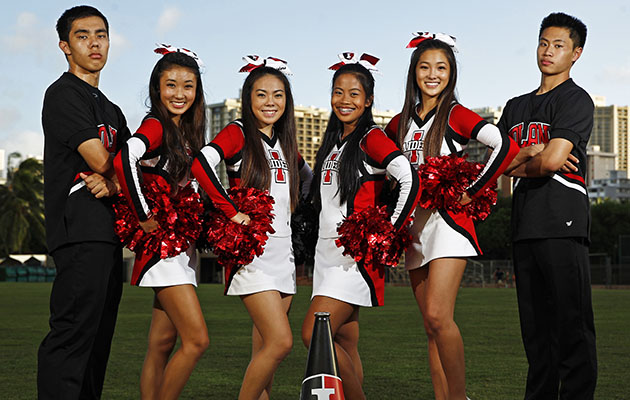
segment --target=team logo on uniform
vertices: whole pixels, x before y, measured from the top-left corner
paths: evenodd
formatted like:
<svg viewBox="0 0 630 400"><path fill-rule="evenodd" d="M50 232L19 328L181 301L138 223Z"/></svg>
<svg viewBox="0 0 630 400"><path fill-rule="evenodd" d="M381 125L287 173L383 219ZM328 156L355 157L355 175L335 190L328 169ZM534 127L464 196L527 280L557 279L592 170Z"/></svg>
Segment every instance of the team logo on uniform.
<svg viewBox="0 0 630 400"><path fill-rule="evenodd" d="M302 386L302 394L301 399L318 400L344 400L342 383L341 379L337 376L325 374L319 374L308 377L304 380Z"/></svg>
<svg viewBox="0 0 630 400"><path fill-rule="evenodd" d="M116 152L116 139L117 129L113 127L108 125L107 127L103 124L97 126L99 132L99 136L102 143L108 152L115 154Z"/></svg>
<svg viewBox="0 0 630 400"><path fill-rule="evenodd" d="M403 143L403 152L407 157L412 165L418 165L421 158L422 151L423 145L424 130L415 130L412 134L412 139Z"/></svg>
<svg viewBox="0 0 630 400"><path fill-rule="evenodd" d="M509 132L510 136L516 141L521 148L537 144L548 143L550 139L549 132L550 125L542 122L531 122L528 124L526 130L523 121L510 129Z"/></svg>
<svg viewBox="0 0 630 400"><path fill-rule="evenodd" d="M332 151L328 158L324 163L322 169L323 178L322 183L325 185L332 185L332 172L338 172L339 168L339 162L338 160L340 153L339 151Z"/></svg>
<svg viewBox="0 0 630 400"><path fill-rule="evenodd" d="M288 165L286 161L282 159L281 154L278 150L268 150L270 156L268 159L269 166L272 171L275 178L275 183L286 183L286 177L288 170Z"/></svg>

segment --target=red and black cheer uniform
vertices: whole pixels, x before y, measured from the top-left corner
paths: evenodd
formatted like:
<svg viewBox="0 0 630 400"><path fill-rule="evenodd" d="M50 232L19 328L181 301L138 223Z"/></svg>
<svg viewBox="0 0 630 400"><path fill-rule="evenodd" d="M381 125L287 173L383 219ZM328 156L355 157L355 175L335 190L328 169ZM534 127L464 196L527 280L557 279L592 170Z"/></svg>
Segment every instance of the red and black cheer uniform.
<svg viewBox="0 0 630 400"><path fill-rule="evenodd" d="M150 114L144 120L136 132L125 144L114 160L114 167L123 192L141 222L150 219L150 209L141 190L141 183L159 179L168 185L170 181L167 161L163 154L164 150L163 141L163 128L161 122ZM197 260L196 249L193 243L186 251L175 256L160 260L159 254L145 254L141 252L137 252L131 279L132 285L151 287L161 287L188 284L197 285L196 278ZM178 185L182 187L194 183L190 182L187 176Z"/></svg>
<svg viewBox="0 0 630 400"><path fill-rule="evenodd" d="M336 246L335 241L338 237L337 228L346 217L367 207L380 205L379 198L385 179L386 172L400 183L400 194L391 218L392 223L398 230L402 227L414 210L419 195L419 178L408 161L396 146L379 127L369 127L367 132L354 132L338 142L328 155L322 166L319 188L321 199L321 210L319 218L319 236L316 248L312 296L326 296L359 306L382 306L384 301L384 266L367 266L362 263L356 263L352 257L342 255L343 249ZM363 165L355 174L361 185L355 194L345 202L341 203L339 195L339 161L345 151L361 151L363 155ZM364 135L360 142L360 149L348 149L346 145L351 135Z"/></svg>
<svg viewBox="0 0 630 400"><path fill-rule="evenodd" d="M410 230L413 236L413 242L406 252L405 259L407 269L414 269L426 265L432 260L445 257L468 257L482 254L477 239L472 218L463 213L455 213L450 211L425 209L418 206L415 212L414 220ZM462 155L471 139L479 141L492 149L492 153L480 175L466 191L471 198L495 182L518 152L518 147L514 141L500 133L496 126L488 123L477 114L455 102L451 108L439 155ZM403 142L403 152L415 168L424 161L423 145L426 135L435 119L436 109L432 109L423 120L414 112ZM400 121L400 113L387 124L386 131L391 138L396 138Z"/></svg>
<svg viewBox="0 0 630 400"><path fill-rule="evenodd" d="M568 140L573 146L571 152L579 161L577 172L566 173L558 171L549 176L517 179L514 186L512 213L512 228L514 261L522 336L529 364L525 399L558 398L558 387L562 399L592 399L596 385L597 371L596 348L591 296L588 248L590 222L589 203L585 182L587 162L586 148L592 130L594 106L588 93L569 79L547 93L536 95L536 90L508 101L498 125L505 135L513 138L521 147L547 142L556 138Z"/></svg>
<svg viewBox="0 0 630 400"><path fill-rule="evenodd" d="M38 363L38 394L40 399L57 398L61 392L65 398L96 398L100 397L122 289L122 250L114 230L114 215L109 198L97 199L89 192L79 174L93 172L78 151L80 145L89 139L99 139L110 154L115 154L130 134L122 111L107 99L101 91L71 73L65 73L46 90L42 113L42 122L45 139L44 158L44 201L48 250L54 259L57 271L50 299L50 331L39 348Z"/></svg>
<svg viewBox="0 0 630 400"><path fill-rule="evenodd" d="M277 135L273 133L271 138L261 132L259 133L271 175L269 191L274 200L272 212L274 216L272 226L275 232L269 235L263 254L253 260L250 264L236 268L226 268L226 295L244 295L269 290L276 290L283 293L292 294L296 292L295 266L291 241L291 207L288 166ZM238 187L240 183L243 149L245 142L242 121L236 120L225 127L201 152L193 163L192 171L201 186L210 197L216 207L222 211L228 218L235 216L239 211L228 195L218 179L216 167L221 161L225 161L230 187ZM298 166L303 193L307 193L312 176L311 168L298 154Z"/></svg>

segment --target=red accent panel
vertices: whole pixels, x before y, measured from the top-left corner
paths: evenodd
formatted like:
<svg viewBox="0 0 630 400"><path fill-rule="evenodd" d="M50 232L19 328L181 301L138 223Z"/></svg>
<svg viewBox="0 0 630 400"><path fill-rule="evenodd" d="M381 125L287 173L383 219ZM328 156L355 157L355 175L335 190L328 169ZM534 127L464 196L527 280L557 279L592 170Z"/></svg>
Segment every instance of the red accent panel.
<svg viewBox="0 0 630 400"><path fill-rule="evenodd" d="M392 153L399 150L393 141L387 137L387 135L381 129L375 128L370 131L363 139L361 142L361 147L367 155L380 164L384 161L384 159Z"/></svg>
<svg viewBox="0 0 630 400"><path fill-rule="evenodd" d="M377 266L370 266L364 265L364 267L371 280L373 284L378 306L384 306L384 271L385 267L381 265Z"/></svg>
<svg viewBox="0 0 630 400"><path fill-rule="evenodd" d="M474 226L473 220L464 213L454 213L447 211L448 215L452 218L455 223L467 232L468 232L474 241L477 249L480 249Z"/></svg>
<svg viewBox="0 0 630 400"><path fill-rule="evenodd" d="M377 200L382 189L384 181L368 181L362 184L357 193L353 202L353 212L357 212L361 211L370 206L377 206Z"/></svg>
<svg viewBox="0 0 630 400"><path fill-rule="evenodd" d="M473 130L478 123L483 120L479 115L468 109L458 104L453 107L451 111L449 121L449 126L461 135L469 139L471 138L471 134Z"/></svg>
<svg viewBox="0 0 630 400"><path fill-rule="evenodd" d="M148 118L143 121L141 125L136 132L141 134L148 139L150 144L149 149L147 149L147 152L155 150L160 147L162 143L163 131L162 125L157 119L153 118Z"/></svg>
<svg viewBox="0 0 630 400"><path fill-rule="evenodd" d="M224 154L223 153L225 159L229 159L236 155L244 147L244 135L240 126L236 124L231 123L219 132L212 142L220 147Z"/></svg>
<svg viewBox="0 0 630 400"><path fill-rule="evenodd" d="M130 283L133 285L138 285L138 281L144 268L154 255L155 254L148 254L148 255L141 251L141 252L136 253L136 256L134 264Z"/></svg>
<svg viewBox="0 0 630 400"><path fill-rule="evenodd" d="M401 114L398 114L392 118L385 128L385 132L388 137L395 143L396 143L398 129L400 121L400 118Z"/></svg>
<svg viewBox="0 0 630 400"><path fill-rule="evenodd" d="M334 393L330 394L328 398L330 400L343 400L345 399L344 395L343 390L342 380L337 377L328 376L324 376L324 388L330 389L334 389Z"/></svg>

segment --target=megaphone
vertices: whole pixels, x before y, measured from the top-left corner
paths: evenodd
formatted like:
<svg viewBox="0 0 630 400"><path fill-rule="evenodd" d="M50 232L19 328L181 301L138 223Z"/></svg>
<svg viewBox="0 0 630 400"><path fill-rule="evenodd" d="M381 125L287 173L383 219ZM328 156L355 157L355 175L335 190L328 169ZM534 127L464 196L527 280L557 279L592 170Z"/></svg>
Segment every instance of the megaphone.
<svg viewBox="0 0 630 400"><path fill-rule="evenodd" d="M330 322L330 314L327 312L316 312L313 330L310 343L304 380L303 380L301 388L300 400L345 400L343 392L342 380L339 375L338 366L335 348L332 337Z"/></svg>

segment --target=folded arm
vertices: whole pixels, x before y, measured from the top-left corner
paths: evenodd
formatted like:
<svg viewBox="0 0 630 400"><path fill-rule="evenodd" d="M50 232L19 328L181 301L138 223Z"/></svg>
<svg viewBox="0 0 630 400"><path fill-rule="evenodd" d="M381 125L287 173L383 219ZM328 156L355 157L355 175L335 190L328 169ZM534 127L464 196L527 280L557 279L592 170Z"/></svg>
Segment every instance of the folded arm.
<svg viewBox="0 0 630 400"><path fill-rule="evenodd" d="M541 177L548 176L564 168L574 171L576 169L571 160L576 161L575 157L570 158L570 153L573 148L573 144L568 140L561 138L554 138L532 157L531 154L540 149L534 149L524 152L523 158L529 157L513 168L509 171L508 175L515 177ZM527 148L523 148L519 154ZM531 147L542 146L536 145Z"/></svg>

